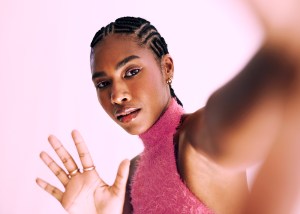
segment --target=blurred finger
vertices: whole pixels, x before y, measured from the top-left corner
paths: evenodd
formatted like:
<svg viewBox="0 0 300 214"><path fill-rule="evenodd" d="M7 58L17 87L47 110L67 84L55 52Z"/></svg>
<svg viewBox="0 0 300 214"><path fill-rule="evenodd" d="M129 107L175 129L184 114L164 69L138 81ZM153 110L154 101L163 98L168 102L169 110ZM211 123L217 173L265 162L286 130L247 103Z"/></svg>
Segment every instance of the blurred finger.
<svg viewBox="0 0 300 214"><path fill-rule="evenodd" d="M91 156L87 147L82 137L78 131L77 130L73 130L72 133L72 137L74 141L76 147L82 164L84 171L90 171L94 169L95 169Z"/></svg>
<svg viewBox="0 0 300 214"><path fill-rule="evenodd" d="M114 183L112 187L114 192L118 195L122 195L125 194L126 189L126 185L129 173L130 160L123 160L120 165L118 169L117 175Z"/></svg>
<svg viewBox="0 0 300 214"><path fill-rule="evenodd" d="M49 168L57 177L61 182L65 187L69 181L69 179L67 173L57 164L56 163L46 152L42 152L40 155L40 157L43 161Z"/></svg>
<svg viewBox="0 0 300 214"><path fill-rule="evenodd" d="M60 202L61 202L63 194L64 193L57 188L51 185L43 180L39 178L37 178L36 181L37 184L43 189L54 197Z"/></svg>
<svg viewBox="0 0 300 214"><path fill-rule="evenodd" d="M78 170L78 167L74 160L67 150L64 147L61 143L55 136L51 135L50 135L48 139L49 142L61 160L66 168L68 170L69 174L73 174L73 176L76 174L75 171Z"/></svg>

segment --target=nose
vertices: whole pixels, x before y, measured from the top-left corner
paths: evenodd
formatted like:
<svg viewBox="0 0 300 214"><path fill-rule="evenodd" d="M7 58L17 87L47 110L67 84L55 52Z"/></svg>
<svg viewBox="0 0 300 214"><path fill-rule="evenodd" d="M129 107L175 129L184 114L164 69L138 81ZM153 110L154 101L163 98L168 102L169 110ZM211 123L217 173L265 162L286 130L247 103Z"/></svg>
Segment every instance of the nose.
<svg viewBox="0 0 300 214"><path fill-rule="evenodd" d="M111 96L111 103L114 104L121 104L125 102L127 102L131 100L131 96L129 92L128 88L125 83L119 82L115 82L112 87Z"/></svg>

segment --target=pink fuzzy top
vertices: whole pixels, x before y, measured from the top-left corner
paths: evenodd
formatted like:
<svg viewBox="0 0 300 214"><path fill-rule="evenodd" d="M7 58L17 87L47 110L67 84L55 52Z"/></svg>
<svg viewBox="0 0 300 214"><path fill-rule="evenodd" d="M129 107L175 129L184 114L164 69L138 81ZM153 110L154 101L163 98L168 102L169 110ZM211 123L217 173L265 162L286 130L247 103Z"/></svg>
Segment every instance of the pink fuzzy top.
<svg viewBox="0 0 300 214"><path fill-rule="evenodd" d="M191 192L183 182L177 170L176 162L173 139L176 132L176 128L179 126L181 118L184 112L181 106L178 105L176 101L172 99L171 103L166 111L152 127L144 133L140 135L145 147L143 152L140 157L137 168L132 181L131 192L131 197L133 208L133 212L136 214L159 214L164 213L171 214L175 213L182 214L186 213L209 214L214 213L209 209L197 198Z"/></svg>

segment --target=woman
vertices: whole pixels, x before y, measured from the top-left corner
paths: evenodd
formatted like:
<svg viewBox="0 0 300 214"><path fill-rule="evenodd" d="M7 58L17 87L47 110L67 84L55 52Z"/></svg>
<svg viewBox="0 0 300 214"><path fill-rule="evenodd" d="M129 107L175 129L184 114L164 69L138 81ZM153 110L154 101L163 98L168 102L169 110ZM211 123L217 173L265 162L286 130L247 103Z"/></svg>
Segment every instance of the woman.
<svg viewBox="0 0 300 214"><path fill-rule="evenodd" d="M49 142L59 156L68 172L64 171L50 156L43 152L40 156L66 188L64 192L40 179L36 179L38 184L57 199L69 213L157 213L241 213L248 194L245 169L266 156L279 129L285 97L292 75L282 74L281 70L286 66L272 49L267 46L261 49L240 74L213 94L209 99L205 107L191 114L185 114L171 86L174 69L173 60L169 54L165 41L149 22L141 18L123 17L108 25L97 32L91 44L91 63L92 79L97 91L98 99L102 107L113 120L130 134L139 135L145 146L143 153L132 160L129 167L129 161L125 160L120 165L114 185L109 186L99 177L85 144L78 131L73 131L72 134L83 168L81 173L78 166L56 137L50 135ZM262 68L268 72L261 73Z"/></svg>

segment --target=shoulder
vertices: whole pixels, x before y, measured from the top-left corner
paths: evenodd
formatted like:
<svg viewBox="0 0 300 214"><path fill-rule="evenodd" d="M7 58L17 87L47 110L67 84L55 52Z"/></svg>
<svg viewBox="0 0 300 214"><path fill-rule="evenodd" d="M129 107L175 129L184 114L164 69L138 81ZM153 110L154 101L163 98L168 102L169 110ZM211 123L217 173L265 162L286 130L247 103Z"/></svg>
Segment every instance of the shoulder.
<svg viewBox="0 0 300 214"><path fill-rule="evenodd" d="M196 148L198 144L206 140L207 140L207 136L208 136L206 132L207 128L204 124L204 113L205 109L204 107L192 113L183 115L182 123L178 131L178 135L180 139L181 142L186 142L190 144Z"/></svg>
<svg viewBox="0 0 300 214"><path fill-rule="evenodd" d="M199 169L199 165L197 168L194 164L205 163L205 166L210 166L214 168L215 164L207 152L212 147L211 142L210 136L207 128L204 122L204 114L205 108L201 108L193 113L183 115L182 122L176 134L177 149L176 154L177 152L177 164L179 172L183 176L185 169L189 168L194 170L195 169Z"/></svg>

